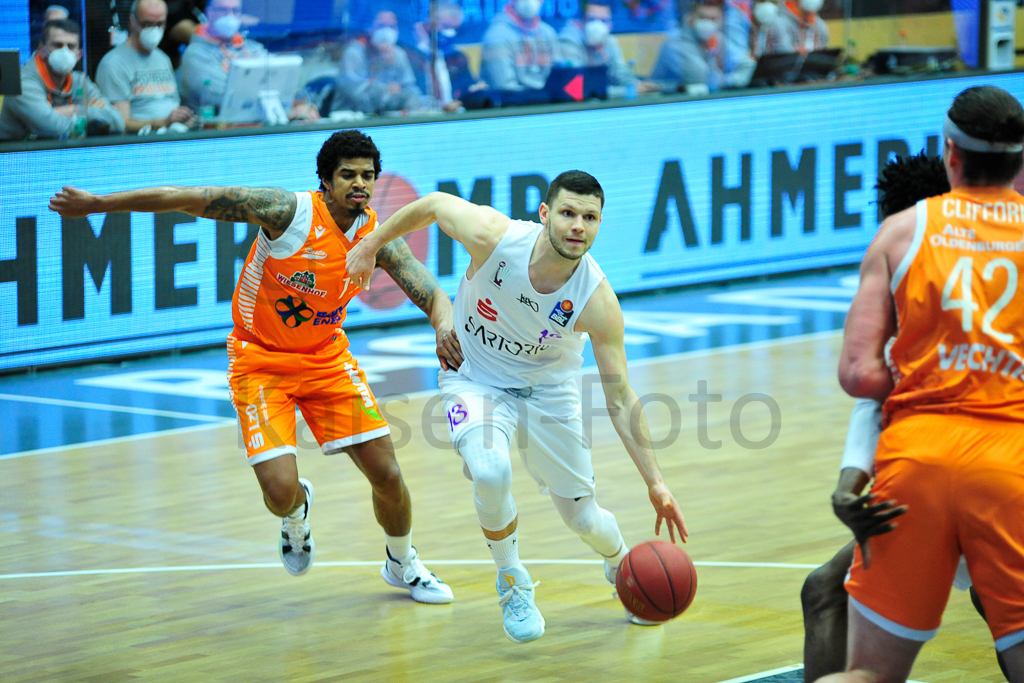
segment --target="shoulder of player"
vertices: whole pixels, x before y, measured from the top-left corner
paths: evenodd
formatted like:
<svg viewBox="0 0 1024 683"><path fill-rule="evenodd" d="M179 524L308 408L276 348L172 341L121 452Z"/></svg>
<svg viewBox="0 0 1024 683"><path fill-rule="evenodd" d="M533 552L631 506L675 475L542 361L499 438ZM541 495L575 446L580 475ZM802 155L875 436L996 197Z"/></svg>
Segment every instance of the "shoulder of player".
<svg viewBox="0 0 1024 683"><path fill-rule="evenodd" d="M912 239L917 228L918 218L918 209L915 205L887 217L880 226L873 243L877 243L879 247L885 248L908 239Z"/></svg>
<svg viewBox="0 0 1024 683"><path fill-rule="evenodd" d="M584 306L576 325L575 330L579 333L588 333L593 338L601 338L608 335L621 334L624 325L622 311L617 296L607 279L603 279L598 285Z"/></svg>

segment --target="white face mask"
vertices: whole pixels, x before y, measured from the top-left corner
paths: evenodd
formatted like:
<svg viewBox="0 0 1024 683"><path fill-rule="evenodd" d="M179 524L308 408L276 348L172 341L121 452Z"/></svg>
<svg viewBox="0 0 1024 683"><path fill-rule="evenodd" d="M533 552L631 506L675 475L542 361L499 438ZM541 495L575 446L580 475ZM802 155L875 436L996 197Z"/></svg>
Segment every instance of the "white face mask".
<svg viewBox="0 0 1024 683"><path fill-rule="evenodd" d="M146 50L151 51L157 48L163 37L164 31L163 27L155 26L141 29L139 36L139 40L141 44Z"/></svg>
<svg viewBox="0 0 1024 683"><path fill-rule="evenodd" d="M772 24L777 19L779 12L778 5L774 2L759 2L754 5L753 14L757 24L764 25Z"/></svg>
<svg viewBox="0 0 1024 683"><path fill-rule="evenodd" d="M438 32L441 36L448 38L454 38L457 34L457 29L449 27L449 28L440 29Z"/></svg>
<svg viewBox="0 0 1024 683"><path fill-rule="evenodd" d="M822 8L824 0L800 0L799 5L802 10L809 13L817 13Z"/></svg>
<svg viewBox="0 0 1024 683"><path fill-rule="evenodd" d="M69 48L65 46L57 50L50 53L47 60L50 67L57 73L61 75L66 75L73 70L78 61L78 56Z"/></svg>
<svg viewBox="0 0 1024 683"><path fill-rule="evenodd" d="M240 17L234 14L229 14L219 18L210 25L210 32L217 37L226 40L230 39L237 34L241 26L241 21Z"/></svg>
<svg viewBox="0 0 1024 683"><path fill-rule="evenodd" d="M694 31L700 41L705 42L718 32L718 25L715 21L708 19L698 19L692 23Z"/></svg>
<svg viewBox="0 0 1024 683"><path fill-rule="evenodd" d="M516 13L525 20L531 20L539 15L542 5L542 0L517 0L514 5Z"/></svg>
<svg viewBox="0 0 1024 683"><path fill-rule="evenodd" d="M610 28L606 22L599 20L588 20L584 26L584 31L586 44L590 46L597 46L603 44L610 32Z"/></svg>
<svg viewBox="0 0 1024 683"><path fill-rule="evenodd" d="M396 28L388 26L374 30L371 36L371 42L374 46L379 48L389 46L394 46L397 42L399 33Z"/></svg>

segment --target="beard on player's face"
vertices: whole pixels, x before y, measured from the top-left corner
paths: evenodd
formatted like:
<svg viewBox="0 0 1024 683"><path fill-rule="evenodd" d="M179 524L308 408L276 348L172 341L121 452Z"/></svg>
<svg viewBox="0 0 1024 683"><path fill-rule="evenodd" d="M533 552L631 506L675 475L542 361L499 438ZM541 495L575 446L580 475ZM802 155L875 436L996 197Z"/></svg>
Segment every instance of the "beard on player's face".
<svg viewBox="0 0 1024 683"><path fill-rule="evenodd" d="M554 251L564 258L570 260L579 260L588 251L590 246L585 233L581 236L571 232L566 236L575 239L581 239L584 241L582 250L578 250L580 245L566 242L566 238L557 236L551 216L549 213L547 229L548 237Z"/></svg>
<svg viewBox="0 0 1024 683"><path fill-rule="evenodd" d="M329 202L344 212L350 217L357 217L365 211L373 193L373 183L356 184L353 179L348 180L336 177L331 185L324 189L328 194Z"/></svg>

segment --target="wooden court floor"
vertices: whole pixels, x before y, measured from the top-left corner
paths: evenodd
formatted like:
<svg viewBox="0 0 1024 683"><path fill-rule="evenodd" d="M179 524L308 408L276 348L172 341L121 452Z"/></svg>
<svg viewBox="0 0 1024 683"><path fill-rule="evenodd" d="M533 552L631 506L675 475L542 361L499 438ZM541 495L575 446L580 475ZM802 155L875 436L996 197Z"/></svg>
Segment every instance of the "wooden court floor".
<svg viewBox="0 0 1024 683"><path fill-rule="evenodd" d="M238 449L235 428L224 427L0 461L0 664L0 681L563 681L686 681L712 683L801 662L803 634L798 592L808 569L700 566L697 599L685 615L660 628L630 626L598 564L532 564L534 560L593 560L596 556L563 524L516 459L514 491L520 513L521 552L539 585L537 601L547 620L547 634L534 644L514 645L502 633L492 565L475 521L470 484L461 476L461 462L450 450L429 445L418 426L426 397L388 406L388 411L410 425L398 454L414 503L414 541L429 566L453 587L457 601L451 606L421 606L382 582L378 572L385 545L371 513L368 486L347 458L305 450L299 456L300 472L315 482L317 499L311 518L319 562L306 577L292 578L277 563L278 521L263 508L257 485ZM659 451L664 475L682 505L692 536L686 548L697 562L818 564L849 540L828 506L852 404L834 380L839 336L823 337L698 357L658 359L632 368L630 377L639 394L661 393L678 402L681 428L677 440ZM924 649L912 677L927 682L1001 681L988 632L963 593L953 592L940 635ZM599 502L615 513L630 544L653 537L653 517L644 485L606 418L595 418L593 440ZM763 450L744 450L729 434L730 409L738 398L753 391L771 395L780 405L783 426L776 442ZM696 404L687 401L701 379L724 401L709 404L709 438L723 441L719 450L698 445ZM752 403L741 414L745 437L756 441L769 432L768 409ZM10 578L21 573L206 566L224 568ZM671 419L667 408L650 407L656 440L668 434ZM444 424L439 419L435 434L444 439Z"/></svg>

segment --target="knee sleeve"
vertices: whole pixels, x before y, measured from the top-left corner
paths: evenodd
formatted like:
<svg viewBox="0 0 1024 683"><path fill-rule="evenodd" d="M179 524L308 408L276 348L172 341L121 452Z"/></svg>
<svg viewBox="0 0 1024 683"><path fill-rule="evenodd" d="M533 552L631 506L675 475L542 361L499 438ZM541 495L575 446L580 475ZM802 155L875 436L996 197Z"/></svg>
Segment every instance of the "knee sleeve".
<svg viewBox="0 0 1024 683"><path fill-rule="evenodd" d="M593 496L585 496L577 500L562 497L552 494L552 499L563 520L569 528L580 536L582 540L599 553L607 557L613 556L622 548L623 540L614 515L608 511L598 506Z"/></svg>
<svg viewBox="0 0 1024 683"><path fill-rule="evenodd" d="M516 517L517 511L511 492L512 474L508 438L498 430L491 430L485 439L484 426L467 431L457 444L456 449L464 461L464 473L468 471L469 477L473 482L475 503L480 523L483 528L490 531L499 531L506 528Z"/></svg>

